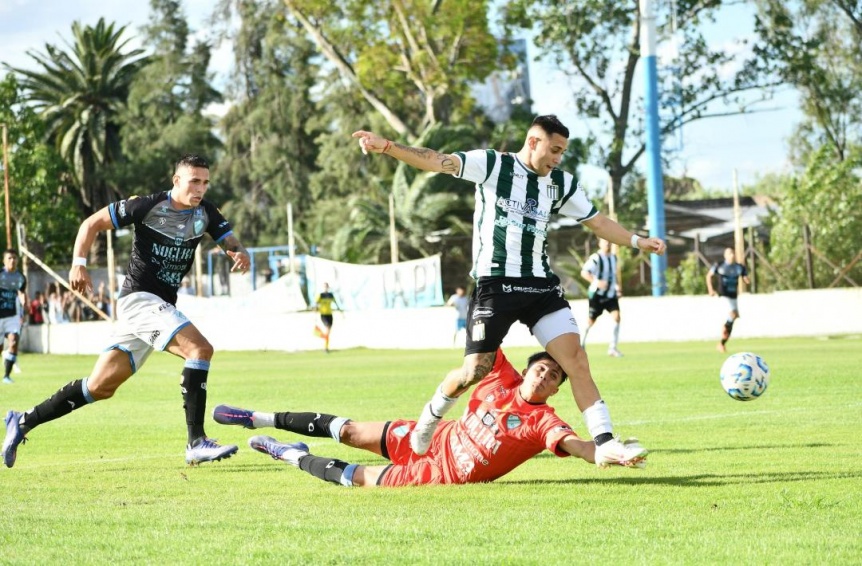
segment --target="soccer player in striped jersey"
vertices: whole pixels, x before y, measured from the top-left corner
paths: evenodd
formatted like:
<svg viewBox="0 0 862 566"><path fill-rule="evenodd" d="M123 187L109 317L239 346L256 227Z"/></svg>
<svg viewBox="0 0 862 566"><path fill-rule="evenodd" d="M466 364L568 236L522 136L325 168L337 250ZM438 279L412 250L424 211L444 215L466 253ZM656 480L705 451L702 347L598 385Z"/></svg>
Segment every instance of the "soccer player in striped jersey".
<svg viewBox="0 0 862 566"><path fill-rule="evenodd" d="M581 346L585 347L588 333L602 312L607 311L615 322L608 350L608 355L614 357L622 357L622 353L618 349L620 322L620 311L618 299L621 294L621 287L618 274L619 270L618 257L611 249L609 242L599 238L599 251L591 255L582 267L581 276L589 282L588 294L589 300L589 308L587 325L583 332Z"/></svg>
<svg viewBox="0 0 862 566"><path fill-rule="evenodd" d="M523 147L515 154L486 150L461 151L448 154L426 148L406 146L362 129L353 133L364 153L386 154L418 169L448 174L475 183L475 206L473 226L473 266L471 271L476 283L471 299L464 362L444 379L424 408L411 437L411 446L417 455L427 452L439 420L456 402L458 397L487 375L494 366L497 351L512 324L518 320L528 326L544 349L552 356L569 376L574 399L597 446L597 451L619 449L620 440L614 439L609 412L592 377L587 357L580 344L579 329L556 275L552 272L547 254L547 237L553 215L566 215L587 226L599 237L619 245L631 245L645 252L663 254L666 246L660 238L639 238L594 208L580 185L572 175L557 168L568 146L569 130L553 115L537 116L528 130Z"/></svg>

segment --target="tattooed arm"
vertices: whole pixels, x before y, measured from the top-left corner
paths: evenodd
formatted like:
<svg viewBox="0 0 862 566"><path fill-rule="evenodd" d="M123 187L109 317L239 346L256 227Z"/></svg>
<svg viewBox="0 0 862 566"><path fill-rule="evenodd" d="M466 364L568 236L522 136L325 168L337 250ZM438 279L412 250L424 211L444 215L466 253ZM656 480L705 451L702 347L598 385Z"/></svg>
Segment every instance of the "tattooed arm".
<svg viewBox="0 0 862 566"><path fill-rule="evenodd" d="M361 130L353 133L352 137L357 138L363 153L384 153L407 164L422 170L457 175L461 169L461 160L453 154L445 154L426 148L407 146L385 139L371 132Z"/></svg>
<svg viewBox="0 0 862 566"><path fill-rule="evenodd" d="M250 263L250 257L247 251L244 247L234 235L230 234L218 244L234 262L230 271L239 271L243 273L249 269Z"/></svg>

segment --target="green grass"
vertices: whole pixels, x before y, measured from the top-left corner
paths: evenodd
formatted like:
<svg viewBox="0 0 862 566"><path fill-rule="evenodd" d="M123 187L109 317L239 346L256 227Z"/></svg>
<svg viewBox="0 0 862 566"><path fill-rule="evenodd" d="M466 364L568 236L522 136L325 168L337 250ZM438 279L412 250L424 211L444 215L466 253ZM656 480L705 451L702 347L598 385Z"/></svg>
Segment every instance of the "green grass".
<svg viewBox="0 0 862 566"><path fill-rule="evenodd" d="M575 459L558 459L545 452L493 484L395 489L348 489L328 484L250 450L245 443L251 431L209 423L207 432L221 441L241 444L240 453L228 460L189 469L184 463L185 426L178 384L181 360L159 353L109 401L99 403L32 431L14 469L0 469L0 564L97 563L140 564L268 563L349 564L578 564L593 563L696 564L859 564L862 559L862 473L859 469L861 337L826 339L732 340L733 351L752 350L762 355L772 367L772 382L762 399L747 403L732 400L721 390L716 373L724 358L705 343L627 344L622 360L604 357L602 346L594 346L593 371L620 434L637 436L652 450L646 470L600 469ZM331 353L217 353L210 376L209 406L224 402L265 410L315 410L367 421L415 417L446 371L461 362L459 351L354 351ZM94 357L22 355L14 386L0 386L0 408L28 409L68 381L88 374ZM320 439L307 439L314 452L358 463L383 463L378 457ZM567 387L551 401L578 432L584 428ZM523 360L533 350L518 348L507 352L513 361ZM290 438L282 431L267 430L277 437Z"/></svg>

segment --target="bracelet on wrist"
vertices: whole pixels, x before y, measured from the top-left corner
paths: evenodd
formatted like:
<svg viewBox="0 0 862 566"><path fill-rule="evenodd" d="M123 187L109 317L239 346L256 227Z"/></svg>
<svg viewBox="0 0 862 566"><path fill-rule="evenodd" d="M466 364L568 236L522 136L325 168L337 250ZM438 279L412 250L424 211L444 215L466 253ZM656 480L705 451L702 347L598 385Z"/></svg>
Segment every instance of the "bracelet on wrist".
<svg viewBox="0 0 862 566"><path fill-rule="evenodd" d="M386 140L386 144L382 151L380 152L385 154L390 148L391 146L392 145L390 140Z"/></svg>
<svg viewBox="0 0 862 566"><path fill-rule="evenodd" d="M631 238L630 243L631 247L636 248L634 249L639 249L638 242L640 238L637 234L633 234Z"/></svg>
<svg viewBox="0 0 862 566"><path fill-rule="evenodd" d="M86 267L87 265L87 259L84 257L74 257L72 261L72 266L79 266Z"/></svg>

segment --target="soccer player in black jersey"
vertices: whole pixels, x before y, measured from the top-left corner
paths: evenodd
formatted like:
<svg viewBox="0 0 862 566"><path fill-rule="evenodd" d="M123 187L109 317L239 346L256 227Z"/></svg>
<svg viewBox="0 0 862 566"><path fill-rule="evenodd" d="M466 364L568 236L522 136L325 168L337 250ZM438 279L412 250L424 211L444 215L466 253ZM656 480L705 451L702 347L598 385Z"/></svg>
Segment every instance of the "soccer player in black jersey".
<svg viewBox="0 0 862 566"><path fill-rule="evenodd" d="M112 342L100 356L88 377L72 381L61 388L51 397L24 413L10 410L5 418L6 432L1 455L7 467L12 467L16 460L18 446L30 430L91 403L112 397L116 390L140 368L153 350L167 351L185 360L181 386L188 431L186 462L192 465L229 457L238 451L235 445L222 446L206 436L203 423L206 409L207 379L214 348L194 325L175 307L178 286L193 264L195 249L206 232L234 260L231 270L245 272L250 266L249 254L234 235L230 224L213 204L203 198L209 186L209 166L205 158L187 154L176 163L172 189L138 198L133 197L115 202L93 214L82 223L75 242L73 259L69 277L71 288L82 293L92 292L92 283L86 268L86 257L97 234L102 231L135 226L133 246L125 280L117 301L117 321Z"/></svg>
<svg viewBox="0 0 862 566"><path fill-rule="evenodd" d="M3 352L4 373L3 384L13 384L10 374L17 359L19 340L23 318L29 304L26 294L26 277L17 270L18 254L14 249L6 249L3 255L3 268L0 272L0 340L7 341L7 350Z"/></svg>
<svg viewBox="0 0 862 566"><path fill-rule="evenodd" d="M742 264L736 262L735 253L732 248L725 248L724 253L724 261L712 265L706 276L706 280L709 296L720 296L728 307L728 315L722 329L721 338L716 347L719 352L726 353L726 344L730 337L735 320L739 318L738 297L739 280L742 279L745 284L750 284L747 268ZM718 292L713 285L713 278L716 274L718 278Z"/></svg>

